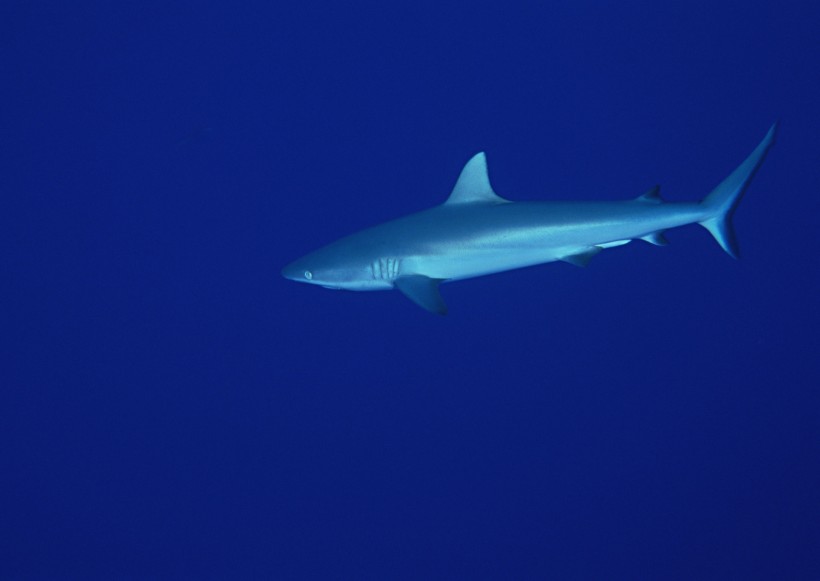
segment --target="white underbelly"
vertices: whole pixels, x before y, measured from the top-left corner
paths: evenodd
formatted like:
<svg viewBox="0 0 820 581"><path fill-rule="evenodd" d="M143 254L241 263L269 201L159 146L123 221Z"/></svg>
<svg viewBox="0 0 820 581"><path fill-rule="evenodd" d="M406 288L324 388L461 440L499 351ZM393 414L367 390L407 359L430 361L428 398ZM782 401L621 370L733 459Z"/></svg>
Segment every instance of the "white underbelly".
<svg viewBox="0 0 820 581"><path fill-rule="evenodd" d="M403 261L402 274L419 274L436 279L455 280L464 279L556 261L569 254L580 252L581 248L531 248L512 251L488 250L479 250L421 257L408 257Z"/></svg>

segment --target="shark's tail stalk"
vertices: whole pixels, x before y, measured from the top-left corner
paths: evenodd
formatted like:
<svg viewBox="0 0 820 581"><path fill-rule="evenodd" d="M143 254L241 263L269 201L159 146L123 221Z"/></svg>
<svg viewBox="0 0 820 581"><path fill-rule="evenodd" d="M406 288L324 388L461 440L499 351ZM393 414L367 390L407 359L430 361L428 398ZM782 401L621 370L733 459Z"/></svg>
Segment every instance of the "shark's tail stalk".
<svg viewBox="0 0 820 581"><path fill-rule="evenodd" d="M739 258L739 249L732 223L732 217L751 180L762 163L774 142L779 123L775 123L758 146L738 168L725 179L707 196L700 203L710 210L709 217L699 223L709 231L724 250L731 256L735 258Z"/></svg>

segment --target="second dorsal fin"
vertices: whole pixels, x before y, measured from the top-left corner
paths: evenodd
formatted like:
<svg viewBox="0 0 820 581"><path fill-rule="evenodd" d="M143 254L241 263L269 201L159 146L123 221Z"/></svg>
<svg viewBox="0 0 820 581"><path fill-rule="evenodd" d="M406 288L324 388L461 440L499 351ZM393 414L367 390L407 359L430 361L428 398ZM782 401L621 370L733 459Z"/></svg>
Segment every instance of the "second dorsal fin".
<svg viewBox="0 0 820 581"><path fill-rule="evenodd" d="M644 203L648 203L659 204L664 202L660 195L660 185L656 185L645 193L635 199L635 201Z"/></svg>

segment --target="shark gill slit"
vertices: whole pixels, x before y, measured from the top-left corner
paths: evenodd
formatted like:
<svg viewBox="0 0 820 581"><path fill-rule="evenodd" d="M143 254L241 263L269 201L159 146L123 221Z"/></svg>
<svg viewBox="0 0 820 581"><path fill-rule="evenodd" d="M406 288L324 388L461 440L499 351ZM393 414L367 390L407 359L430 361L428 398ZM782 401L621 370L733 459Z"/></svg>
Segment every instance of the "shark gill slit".
<svg viewBox="0 0 820 581"><path fill-rule="evenodd" d="M391 258L381 257L371 263L370 267L372 276L374 280L393 280L398 277L401 259L395 258Z"/></svg>

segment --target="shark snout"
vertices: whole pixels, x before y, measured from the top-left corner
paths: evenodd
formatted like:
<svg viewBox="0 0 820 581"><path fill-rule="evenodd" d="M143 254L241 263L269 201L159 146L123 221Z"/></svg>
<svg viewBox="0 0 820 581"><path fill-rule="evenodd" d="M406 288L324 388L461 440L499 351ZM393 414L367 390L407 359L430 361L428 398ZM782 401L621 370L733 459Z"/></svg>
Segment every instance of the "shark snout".
<svg viewBox="0 0 820 581"><path fill-rule="evenodd" d="M304 280L304 269L301 269L297 261L289 264L282 268L281 275L285 278L291 280Z"/></svg>
<svg viewBox="0 0 820 581"><path fill-rule="evenodd" d="M299 259L285 266L281 271L281 273L284 278L298 282L311 283L316 284L317 281L314 280L314 275L310 268L303 259Z"/></svg>

